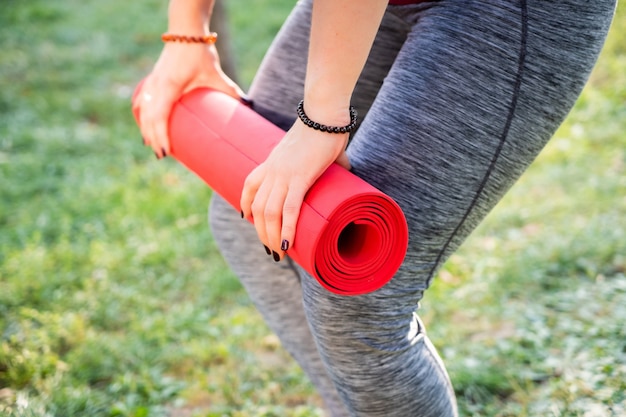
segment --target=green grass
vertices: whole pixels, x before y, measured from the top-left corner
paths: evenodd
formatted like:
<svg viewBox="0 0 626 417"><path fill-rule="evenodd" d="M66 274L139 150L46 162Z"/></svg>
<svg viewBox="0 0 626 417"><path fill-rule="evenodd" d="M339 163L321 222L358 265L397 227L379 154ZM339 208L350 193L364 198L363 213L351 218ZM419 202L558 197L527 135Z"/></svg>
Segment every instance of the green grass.
<svg viewBox="0 0 626 417"><path fill-rule="evenodd" d="M320 402L309 383L268 330L216 250L205 221L210 191L194 176L170 159L159 162L144 148L130 112L130 95L136 82L149 71L160 50L159 36L165 26L166 2L154 0L92 2L28 0L3 0L0 22L2 49L0 56L0 416L234 416L321 416ZM621 4L609 39L588 86L566 122L529 171L446 265L424 300L422 314L451 374L464 416L618 416L626 414L626 132L626 8ZM248 86L264 52L293 2L227 1L241 84Z"/></svg>

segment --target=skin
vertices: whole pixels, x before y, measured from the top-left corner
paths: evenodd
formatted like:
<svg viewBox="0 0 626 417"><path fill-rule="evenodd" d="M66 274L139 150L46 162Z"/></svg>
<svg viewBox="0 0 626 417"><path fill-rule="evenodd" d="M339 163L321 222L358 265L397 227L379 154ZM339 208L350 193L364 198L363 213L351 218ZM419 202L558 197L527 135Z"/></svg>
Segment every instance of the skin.
<svg viewBox="0 0 626 417"><path fill-rule="evenodd" d="M285 256L284 247L294 240L297 220L305 194L321 174L335 161L349 170L350 166L345 151L349 134L333 134L310 129L298 119L264 162L251 172L245 181L240 204L244 217L252 218L260 241L274 253L275 260ZM350 122L349 114L350 98L368 55L388 1L374 0L314 0L310 44L304 96L305 111L312 120L329 126L344 126ZM243 91L223 73L215 45L167 43L152 71L146 79L133 105L140 110L140 127L144 142L152 148L159 159L169 153L169 142L167 124L173 104L185 93L197 87L212 87L238 99L244 95ZM213 0L170 0L168 16L168 31L175 34L200 35L208 33Z"/></svg>

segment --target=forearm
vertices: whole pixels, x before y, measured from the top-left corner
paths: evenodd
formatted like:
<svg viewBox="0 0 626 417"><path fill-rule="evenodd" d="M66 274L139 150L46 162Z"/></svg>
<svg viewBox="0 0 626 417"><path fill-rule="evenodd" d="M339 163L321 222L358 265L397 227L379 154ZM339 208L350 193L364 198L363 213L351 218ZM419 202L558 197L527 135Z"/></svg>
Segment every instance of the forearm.
<svg viewBox="0 0 626 417"><path fill-rule="evenodd" d="M220 66L219 58L215 45L211 44L183 42L165 42L160 55L151 72L142 85L141 92L133 102L133 107L140 115L140 125L144 142L152 147L156 156L160 158L170 153L169 138L169 118L173 107L183 94L200 87L206 87L221 91L238 100L244 92L227 76L223 72ZM168 12L168 31L174 35L193 36L200 36L208 34L210 21L214 0L170 0Z"/></svg>
<svg viewBox="0 0 626 417"><path fill-rule="evenodd" d="M353 90L365 63L378 29L387 4L385 0L314 0L313 12L306 80L305 81L305 109L312 119L328 125L343 125L349 122L348 108Z"/></svg>
<svg viewBox="0 0 626 417"><path fill-rule="evenodd" d="M208 33L211 14L213 8L214 0L170 0L168 8L168 32L184 35L195 36Z"/></svg>

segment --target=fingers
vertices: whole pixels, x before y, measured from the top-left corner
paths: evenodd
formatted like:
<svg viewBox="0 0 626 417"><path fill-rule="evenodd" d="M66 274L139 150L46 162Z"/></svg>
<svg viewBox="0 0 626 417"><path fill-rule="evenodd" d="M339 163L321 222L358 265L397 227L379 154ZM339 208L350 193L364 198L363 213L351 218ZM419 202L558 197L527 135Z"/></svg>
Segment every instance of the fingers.
<svg viewBox="0 0 626 417"><path fill-rule="evenodd" d="M267 202L269 199L272 191L270 186L266 180L260 186L253 200L250 208L255 228L260 241L267 247L275 253L275 248L272 248L267 235L266 220L265 214Z"/></svg>
<svg viewBox="0 0 626 417"><path fill-rule="evenodd" d="M282 205L282 220L280 238L280 245L281 255L283 255L292 245L295 239L296 227L305 195L308 189L304 184L298 183L292 183Z"/></svg>
<svg viewBox="0 0 626 417"><path fill-rule="evenodd" d="M291 246L295 238L296 226L303 200L308 188L296 179L284 181L279 178L272 180L264 176L262 165L251 173L246 180L241 199L241 206L244 217L252 216L259 239L276 261L282 259Z"/></svg>
<svg viewBox="0 0 626 417"><path fill-rule="evenodd" d="M189 86L184 90L180 87L172 83L153 81L149 78L144 84L133 105L134 110L139 109L140 128L145 144L151 146L157 158L161 158L170 154L169 119L173 105L182 95L187 90L193 89L194 85ZM226 93L238 98L245 96L242 90L234 83L230 84L224 83L223 88Z"/></svg>
<svg viewBox="0 0 626 417"><path fill-rule="evenodd" d="M170 147L168 127L169 116L173 105L182 93L179 88L171 83L159 83L149 78L146 81L136 99L139 110L140 128L145 144L151 146L157 158L161 158L170 154Z"/></svg>
<svg viewBox="0 0 626 417"><path fill-rule="evenodd" d="M252 205L255 199L255 197L264 177L264 171L265 165L261 164L254 169L247 177L245 180L240 200L240 204L242 215L242 217L254 219L252 212Z"/></svg>
<svg viewBox="0 0 626 417"><path fill-rule="evenodd" d="M273 187L272 192L266 202L264 212L264 224L268 245L273 252L278 254L281 260L294 241L296 230L296 225L299 217L300 211L307 188L296 180L282 186L280 185Z"/></svg>
<svg viewBox="0 0 626 417"><path fill-rule="evenodd" d="M240 99L242 97L246 95L241 88L225 74L222 73L224 77L220 79L221 83L218 87L221 91L232 97L236 99Z"/></svg>

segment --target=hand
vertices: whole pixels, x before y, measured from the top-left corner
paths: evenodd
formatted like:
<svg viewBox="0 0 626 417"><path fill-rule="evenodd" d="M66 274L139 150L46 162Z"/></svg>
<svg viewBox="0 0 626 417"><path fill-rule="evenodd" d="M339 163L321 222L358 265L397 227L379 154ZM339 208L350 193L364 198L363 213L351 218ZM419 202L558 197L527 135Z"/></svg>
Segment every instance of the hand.
<svg viewBox="0 0 626 417"><path fill-rule="evenodd" d="M281 260L294 239L297 221L305 194L318 178L335 161L346 169L351 169L345 150L349 134L333 134L317 131L306 126L298 120L281 141L272 151L266 160L251 172L245 181L241 199L241 207L244 217L252 216L257 233L262 243L272 251L276 261Z"/></svg>
<svg viewBox="0 0 626 417"><path fill-rule="evenodd" d="M133 103L133 110L139 110L140 118L139 125L145 144L150 145L158 158L164 157L170 153L168 123L172 107L177 100L185 93L195 88L202 87L210 87L224 92L238 99L244 95L242 90L229 78L225 75L221 68L217 51L214 45L175 43L167 43L164 48L153 70L146 78L139 93Z"/></svg>

